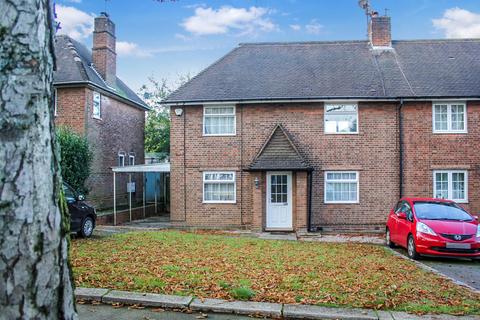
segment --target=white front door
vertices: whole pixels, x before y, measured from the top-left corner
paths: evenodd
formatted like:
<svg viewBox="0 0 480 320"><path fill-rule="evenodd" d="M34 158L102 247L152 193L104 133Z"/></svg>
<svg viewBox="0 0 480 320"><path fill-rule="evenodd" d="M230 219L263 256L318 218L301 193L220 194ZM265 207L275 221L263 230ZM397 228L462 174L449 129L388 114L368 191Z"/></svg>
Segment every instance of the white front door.
<svg viewBox="0 0 480 320"><path fill-rule="evenodd" d="M266 229L292 229L292 172L267 172L266 214Z"/></svg>

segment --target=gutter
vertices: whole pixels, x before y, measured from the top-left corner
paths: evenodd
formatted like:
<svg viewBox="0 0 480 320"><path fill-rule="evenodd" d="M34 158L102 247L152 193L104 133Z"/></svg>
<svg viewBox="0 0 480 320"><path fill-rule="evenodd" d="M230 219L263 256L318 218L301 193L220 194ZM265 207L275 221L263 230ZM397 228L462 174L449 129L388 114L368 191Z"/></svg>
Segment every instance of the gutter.
<svg viewBox="0 0 480 320"><path fill-rule="evenodd" d="M91 88L98 89L104 93L106 93L128 104L133 106L144 110L148 111L152 109L146 105L143 105L131 99L122 96L117 93L110 90L106 90L106 89L91 81L69 81L67 82L54 82L54 87L76 87L82 85L86 85L86 86Z"/></svg>
<svg viewBox="0 0 480 320"><path fill-rule="evenodd" d="M403 196L403 166L404 168L403 159L403 119L402 108L404 104L403 98L402 100L401 98L400 103L398 109L399 132L399 198L400 200Z"/></svg>
<svg viewBox="0 0 480 320"><path fill-rule="evenodd" d="M288 98L264 98L246 99L208 100L189 100L167 101L163 104L167 106L192 105L196 105L209 104L213 105L218 104L243 104L288 103L329 102L347 102L351 101L358 102L374 102L378 101L387 102L412 101L449 101L453 100L472 101L480 101L480 96L463 97L461 96L439 96L435 97L429 96L407 97L353 97L323 97L301 98L296 97Z"/></svg>

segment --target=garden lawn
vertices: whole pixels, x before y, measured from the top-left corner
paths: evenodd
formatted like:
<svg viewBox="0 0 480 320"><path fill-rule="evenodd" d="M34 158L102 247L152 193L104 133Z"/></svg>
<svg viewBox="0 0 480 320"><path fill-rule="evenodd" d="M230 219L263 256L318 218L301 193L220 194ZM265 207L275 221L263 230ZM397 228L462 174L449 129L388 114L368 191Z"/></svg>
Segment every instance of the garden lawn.
<svg viewBox="0 0 480 320"><path fill-rule="evenodd" d="M105 288L123 290L182 295L192 295L203 298L238 299L271 302L312 304L328 306L351 307L397 310L418 313L480 314L480 295L472 292L434 274L424 271L411 262L393 255L381 246L372 245L264 240L205 233L194 233L175 231L135 232L115 235L99 239L81 239L72 241L71 252L76 286Z"/></svg>

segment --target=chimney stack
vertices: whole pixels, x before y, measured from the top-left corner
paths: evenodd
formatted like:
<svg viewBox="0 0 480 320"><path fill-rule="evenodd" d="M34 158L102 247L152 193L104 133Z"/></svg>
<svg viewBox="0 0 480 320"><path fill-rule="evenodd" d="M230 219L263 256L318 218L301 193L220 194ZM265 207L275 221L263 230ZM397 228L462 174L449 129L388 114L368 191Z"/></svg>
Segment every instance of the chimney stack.
<svg viewBox="0 0 480 320"><path fill-rule="evenodd" d="M109 18L108 13L102 12L94 21L93 46L92 52L93 58L93 63L96 69L100 74L108 85L115 88L116 86L116 51L115 25Z"/></svg>
<svg viewBox="0 0 480 320"><path fill-rule="evenodd" d="M372 12L370 21L369 30L369 38L370 42L373 47L392 47L391 38L391 18L388 16L379 16L377 12Z"/></svg>

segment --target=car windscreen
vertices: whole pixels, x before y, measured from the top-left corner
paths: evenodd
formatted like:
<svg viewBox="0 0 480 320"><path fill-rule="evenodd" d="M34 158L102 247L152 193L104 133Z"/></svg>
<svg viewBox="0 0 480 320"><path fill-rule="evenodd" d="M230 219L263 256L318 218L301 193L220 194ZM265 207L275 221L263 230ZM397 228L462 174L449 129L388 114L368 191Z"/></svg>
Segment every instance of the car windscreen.
<svg viewBox="0 0 480 320"><path fill-rule="evenodd" d="M471 216L464 210L454 203L438 202L426 202L420 201L414 203L414 207L416 215L418 219L437 220L443 220L466 221L472 221L473 217Z"/></svg>

